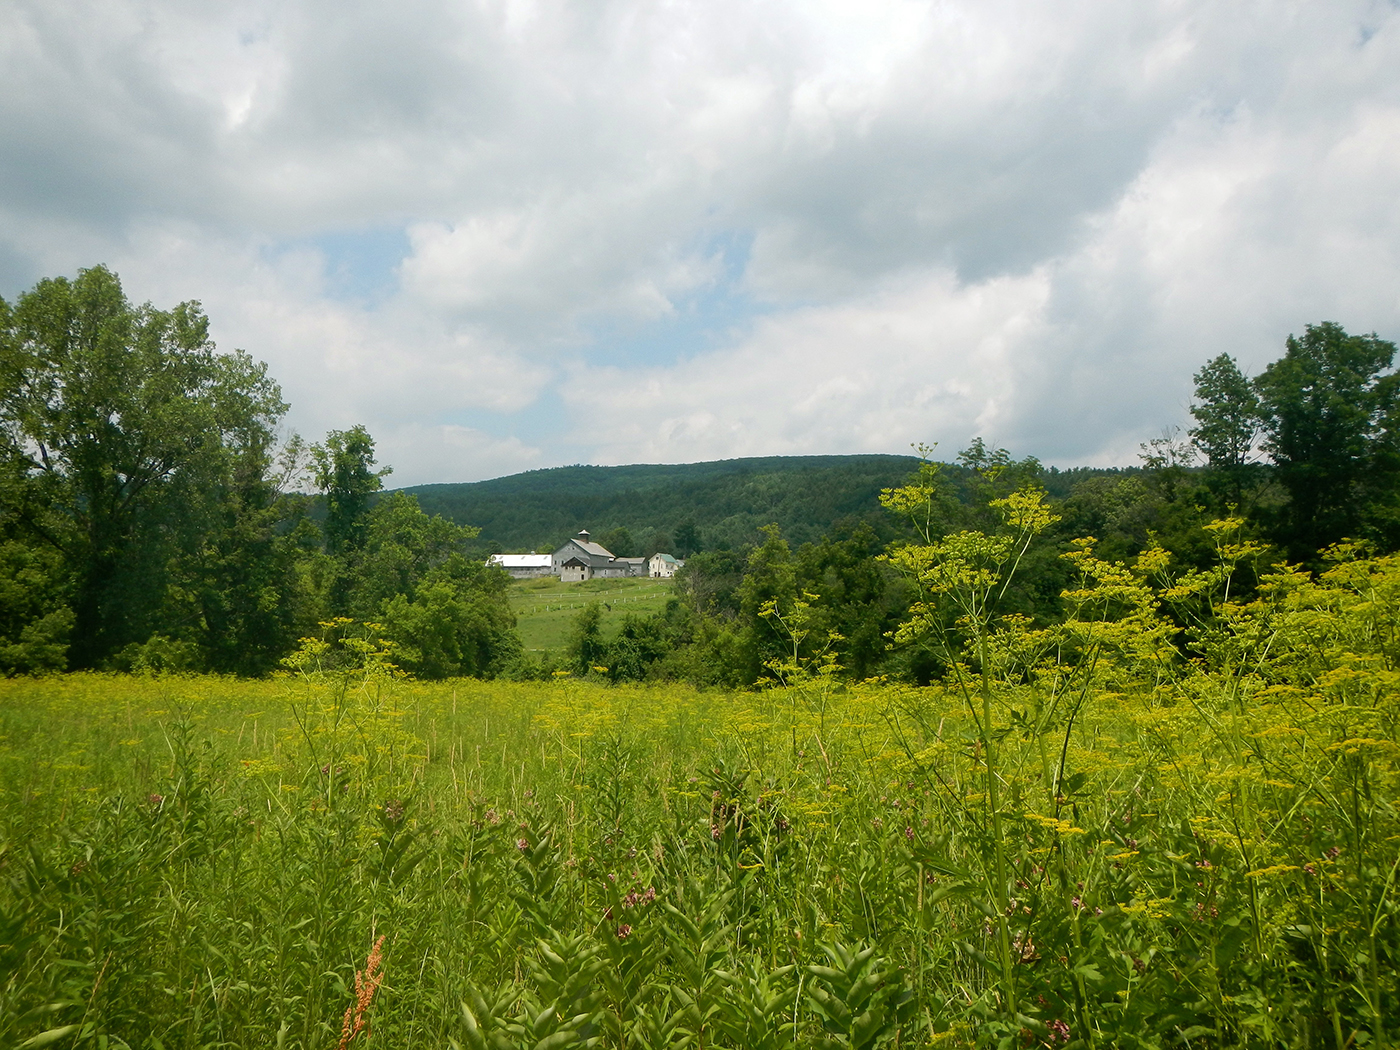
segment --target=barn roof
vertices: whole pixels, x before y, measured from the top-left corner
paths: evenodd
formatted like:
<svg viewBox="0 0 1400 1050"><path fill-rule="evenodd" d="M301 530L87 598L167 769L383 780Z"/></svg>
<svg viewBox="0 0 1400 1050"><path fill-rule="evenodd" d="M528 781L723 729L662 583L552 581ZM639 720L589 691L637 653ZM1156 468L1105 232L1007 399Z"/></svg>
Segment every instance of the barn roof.
<svg viewBox="0 0 1400 1050"><path fill-rule="evenodd" d="M488 560L488 564L497 565L507 569L546 568L552 566L552 557L548 554L493 554Z"/></svg>

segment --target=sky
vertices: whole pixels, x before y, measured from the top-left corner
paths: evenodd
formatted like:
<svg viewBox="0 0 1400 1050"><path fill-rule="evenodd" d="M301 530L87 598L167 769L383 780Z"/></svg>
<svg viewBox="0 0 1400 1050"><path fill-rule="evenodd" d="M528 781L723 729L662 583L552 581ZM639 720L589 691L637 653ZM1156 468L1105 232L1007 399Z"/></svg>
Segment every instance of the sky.
<svg viewBox="0 0 1400 1050"><path fill-rule="evenodd" d="M974 437L1056 466L1134 464L1141 443L1188 424L1193 372L1222 352L1253 373L1281 355L1286 337L1322 320L1400 340L1400 5L1382 0L944 0L691 0L552 2L548 0L7 0L0 8L0 295L11 300L39 280L103 263L118 273L133 301L203 303L217 344L265 360L292 407L284 424L310 439L364 423L397 485L468 481L568 463L688 462L742 456L906 451L925 442L950 459Z"/></svg>

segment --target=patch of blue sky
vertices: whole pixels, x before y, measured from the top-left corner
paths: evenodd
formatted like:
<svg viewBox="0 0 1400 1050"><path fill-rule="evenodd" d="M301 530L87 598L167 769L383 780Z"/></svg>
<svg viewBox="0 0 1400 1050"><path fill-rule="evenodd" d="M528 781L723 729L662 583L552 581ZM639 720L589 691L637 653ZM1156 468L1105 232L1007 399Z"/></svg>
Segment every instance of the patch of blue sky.
<svg viewBox="0 0 1400 1050"><path fill-rule="evenodd" d="M618 319L595 319L584 326L584 339L579 349L591 364L624 367L665 366L728 343L770 308L748 292L744 280L753 242L752 232L727 231L707 237L697 245L694 254L710 260L718 257L720 264L715 279L671 298L672 311L646 322L630 322Z"/></svg>
<svg viewBox="0 0 1400 1050"><path fill-rule="evenodd" d="M437 421L441 424L468 427L496 439L518 437L527 444L549 446L557 443L569 430L572 425L568 409L555 384L551 384L544 387L530 404L521 409L513 411L495 411L487 409L473 409L448 413Z"/></svg>
<svg viewBox="0 0 1400 1050"><path fill-rule="evenodd" d="M401 227L378 227L360 230L328 232L283 246L287 248L311 248L319 251L325 260L324 276L326 294L330 299L373 307L383 303L399 290L399 267L411 250L407 232Z"/></svg>

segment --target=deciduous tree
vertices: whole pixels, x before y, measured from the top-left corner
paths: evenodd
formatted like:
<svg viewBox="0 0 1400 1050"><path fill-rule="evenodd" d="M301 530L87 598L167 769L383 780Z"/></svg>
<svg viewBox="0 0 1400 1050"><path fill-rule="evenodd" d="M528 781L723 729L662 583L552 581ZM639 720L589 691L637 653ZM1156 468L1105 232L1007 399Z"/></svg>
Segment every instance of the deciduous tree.
<svg viewBox="0 0 1400 1050"><path fill-rule="evenodd" d="M1195 400L1190 410L1197 424L1188 431L1197 450L1204 456L1211 467L1218 470L1237 471L1250 461L1260 430L1260 404L1253 386L1229 354L1221 354L1202 367L1195 375Z"/></svg>
<svg viewBox="0 0 1400 1050"><path fill-rule="evenodd" d="M1339 324L1308 325L1302 337L1289 336L1284 357L1268 366L1255 381L1266 438L1264 445L1276 465L1278 479L1290 495L1280 536L1294 558L1309 559L1320 549L1347 536L1357 536L1373 513L1393 502L1397 465L1386 452L1394 442L1397 378L1390 370L1396 351L1396 344L1373 335L1349 335Z"/></svg>
<svg viewBox="0 0 1400 1050"><path fill-rule="evenodd" d="M208 335L208 321L196 301L165 310L130 303L114 273L97 266L73 279L46 279L0 312L0 457L4 462L11 531L25 543L43 545L59 553L73 615L71 662L78 666L96 666L124 645L142 642L160 625L172 561L181 555L192 504L207 504L211 495L262 478L274 439L274 427L287 407L265 368L243 352L219 353Z"/></svg>
<svg viewBox="0 0 1400 1050"><path fill-rule="evenodd" d="M327 550L334 556L363 545L367 517L373 495L381 490L383 478L393 471L389 466L375 470L375 441L362 424L345 431L330 431L323 443L312 446L313 479L325 496L326 504L325 538Z"/></svg>

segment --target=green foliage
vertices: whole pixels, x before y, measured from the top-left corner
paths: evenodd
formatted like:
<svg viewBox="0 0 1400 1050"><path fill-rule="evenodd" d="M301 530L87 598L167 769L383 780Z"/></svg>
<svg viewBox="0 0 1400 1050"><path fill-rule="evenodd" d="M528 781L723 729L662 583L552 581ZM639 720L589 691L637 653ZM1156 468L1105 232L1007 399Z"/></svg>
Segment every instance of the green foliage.
<svg viewBox="0 0 1400 1050"><path fill-rule="evenodd" d="M794 544L818 540L836 520L854 516L878 520L877 496L881 488L897 484L917 462L907 455L771 457L676 465L576 466L539 470L471 484L419 486L404 490L417 497L426 511L482 527L482 541L500 550L551 550L584 526L617 555L619 551L602 539L613 529L625 528L634 539L670 532L679 557L723 547L742 548L760 540L760 527L776 522ZM628 549L635 554L646 554L645 545Z"/></svg>
<svg viewBox="0 0 1400 1050"><path fill-rule="evenodd" d="M329 432L324 443L311 446L313 478L318 488L325 494L326 508L325 536L327 549L333 555L340 555L363 545L367 518L372 496L382 488L382 478L392 471L387 467L375 471L375 449L373 439L362 425L357 425L349 430Z"/></svg>
<svg viewBox="0 0 1400 1050"><path fill-rule="evenodd" d="M1276 463L1278 479L1290 497L1284 512L1283 537L1294 559L1312 557L1325 546L1358 533L1368 520L1389 519L1394 505L1398 465L1389 453L1394 441L1397 378L1390 372L1396 345L1375 336L1351 336L1333 322L1307 326L1302 338L1288 337L1285 356L1267 367L1255 381L1266 433L1264 446Z"/></svg>
<svg viewBox="0 0 1400 1050"><path fill-rule="evenodd" d="M1222 353L1195 373L1195 401L1190 410L1197 423L1189 432L1195 446L1205 457L1209 465L1216 470L1237 472L1250 462L1260 430L1260 403L1253 387L1230 355Z"/></svg>
<svg viewBox="0 0 1400 1050"><path fill-rule="evenodd" d="M740 622L745 626L743 681L756 682L772 661L781 659L787 654L788 640L784 633L772 624L764 613L773 609L781 613L790 611L798 597L795 564L787 541L783 539L776 524L763 528L764 542L753 550L748 557L744 576L737 593Z"/></svg>
<svg viewBox="0 0 1400 1050"><path fill-rule="evenodd" d="M818 618L812 627L832 641L834 656L850 678L860 681L892 670L888 636L906 614L914 593L877 558L885 546L873 528L866 522L839 522L821 543L803 545L796 553L798 584L804 592L817 596L812 604Z"/></svg>
<svg viewBox="0 0 1400 1050"><path fill-rule="evenodd" d="M635 541L630 530L625 525L608 530L596 537L595 541L618 558L640 556L641 552L639 544Z"/></svg>
<svg viewBox="0 0 1400 1050"><path fill-rule="evenodd" d="M890 972L871 947L857 952L840 944L824 948L832 965L809 965L806 970L813 979L806 993L807 1001L822 1022L824 1037L816 1045L829 1048L849 1047L853 1050L865 1050L894 1041L901 1025L912 1018L916 1009L913 992L905 986L900 974Z"/></svg>
<svg viewBox="0 0 1400 1050"><path fill-rule="evenodd" d="M601 635L601 611L598 603L594 601L587 604L581 612L575 617L567 648L569 661L577 673L586 674L595 669L600 673L606 672L607 666L601 662L606 659L606 648Z"/></svg>
<svg viewBox="0 0 1400 1050"><path fill-rule="evenodd" d="M1056 526L1041 494L1027 489L999 501L997 534L952 533L902 555L926 606L908 624L946 648L948 683L926 689L870 684L833 687L814 651L819 604L800 594L760 609L791 647L784 688L729 694L561 679L533 684L405 681L385 631L339 620L287 659L288 677L262 683L193 677L57 677L0 682L0 1042L334 1047L372 946L382 940L385 980L368 1007L375 1040L395 1045L780 1048L803 1046L1380 1046L1393 1041L1400 934L1396 921L1400 560L1337 547L1321 573L1267 570L1252 597L1238 583L1265 554L1238 518L1209 525L1214 565L1180 572L1159 547L1125 563L1105 560L1088 539L1070 549L1063 619L1044 626L997 606L1008 582Z"/></svg>
<svg viewBox="0 0 1400 1050"><path fill-rule="evenodd" d="M477 531L422 512L414 498L397 492L379 500L360 514L351 532L356 542L341 547L337 555L327 551L327 577L320 582L322 609L358 620L382 622L387 636L398 646L398 658L406 669L421 677L438 678L464 675L490 677L502 672L519 654L520 644L515 634L515 618L506 596L509 579L497 569L485 567L469 553Z"/></svg>
<svg viewBox="0 0 1400 1050"><path fill-rule="evenodd" d="M268 502L265 480L275 426L286 407L264 367L240 352L218 354L208 337L208 322L196 303L183 303L168 311L129 303L115 274L101 267L81 271L75 280L44 280L0 313L0 457L3 463L7 534L24 544L57 552L72 614L69 659L78 666L94 666L130 642L142 642L163 622L171 569L179 577L199 556L202 525L225 512L224 495L237 494L259 506Z"/></svg>
<svg viewBox="0 0 1400 1050"><path fill-rule="evenodd" d="M687 519L677 526L674 533L674 555L683 558L688 558L699 553L703 549L698 528L693 520Z"/></svg>
<svg viewBox="0 0 1400 1050"><path fill-rule="evenodd" d="M67 662L68 643L74 620L73 612L63 601L63 565L61 555L53 548L27 545L13 540L0 541L0 674L35 673L65 669Z"/></svg>
<svg viewBox="0 0 1400 1050"><path fill-rule="evenodd" d="M520 646L514 632L514 618L501 594L502 586L489 589L472 586L449 566L439 577L417 588L412 602L404 593L385 601L383 617L387 634L398 644L402 664L420 677L439 678L464 676L493 678L518 654Z"/></svg>
<svg viewBox="0 0 1400 1050"><path fill-rule="evenodd" d="M693 555L676 575L678 585L687 595L693 607L701 613L735 617L739 611L739 588L743 581L746 557L743 552L727 548L722 548Z"/></svg>

